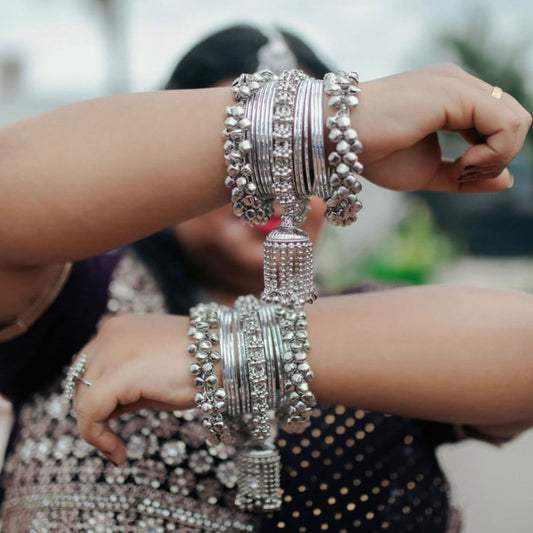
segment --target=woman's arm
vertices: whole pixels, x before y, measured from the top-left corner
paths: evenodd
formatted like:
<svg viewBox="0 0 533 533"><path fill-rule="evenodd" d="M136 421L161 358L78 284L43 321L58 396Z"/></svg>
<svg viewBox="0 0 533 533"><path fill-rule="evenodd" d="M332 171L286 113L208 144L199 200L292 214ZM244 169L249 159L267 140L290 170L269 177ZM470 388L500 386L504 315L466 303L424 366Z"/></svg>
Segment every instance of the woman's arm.
<svg viewBox="0 0 533 533"><path fill-rule="evenodd" d="M232 100L229 88L189 91L169 91L108 97L70 106L0 128L0 266L11 267L57 263L85 258L119 246L177 222L192 217L229 201L230 195L223 183L225 174L221 134L225 108ZM353 111L353 123L364 145L363 158L366 177L385 187L402 190L421 189L456 191L493 191L505 188L511 179L505 168L520 150L531 121L530 115L509 94L498 100L490 96L490 86L452 65L442 65L384 78L362 84L361 104ZM454 163L442 161L436 133L440 129L455 130L479 142ZM496 178L463 183L459 180L471 166L480 167L476 176Z"/></svg>
<svg viewBox="0 0 533 533"><path fill-rule="evenodd" d="M320 401L446 422L492 427L522 427L533 421L533 297L516 292L436 286L421 288L411 288L321 299L307 309L310 339L313 346L308 358L315 375L311 387ZM94 383L91 388L78 384L74 403L82 436L119 464L125 459L124 447L108 427L108 419L122 412L149 407L180 409L192 406L195 392L189 372L190 356L186 355L187 335L187 319L182 316L128 316L107 321L97 336L83 350L90 357L84 377Z"/></svg>

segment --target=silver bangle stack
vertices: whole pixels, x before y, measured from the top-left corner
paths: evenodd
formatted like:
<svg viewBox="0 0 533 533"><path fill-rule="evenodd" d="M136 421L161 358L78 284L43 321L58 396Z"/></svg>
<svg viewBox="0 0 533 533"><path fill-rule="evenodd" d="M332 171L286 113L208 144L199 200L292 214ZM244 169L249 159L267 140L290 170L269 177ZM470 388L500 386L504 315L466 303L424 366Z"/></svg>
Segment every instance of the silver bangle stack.
<svg viewBox="0 0 533 533"><path fill-rule="evenodd" d="M252 74L242 74L232 85L237 104L227 108L224 133L226 140L224 147L227 170L226 186L232 189L233 212L247 225L266 224L273 212L273 203L279 204L284 210L281 225L270 232L265 240L264 263L265 288L260 298L265 302L285 306L312 303L316 298L313 278L312 245L307 234L299 227L304 223L310 197L315 194L324 199L327 207L325 217L329 223L343 227L354 222L362 205L356 196L362 188L358 178L363 168L357 156L363 147L351 125L350 112L358 103L358 75L354 73L328 73L323 81L311 79L300 70L292 69L283 72L279 77L267 70ZM335 145L335 150L326 156L324 137L323 108L324 95L328 96L328 103L335 113L327 119L328 137Z"/></svg>
<svg viewBox="0 0 533 533"><path fill-rule="evenodd" d="M287 432L301 432L308 426L312 408L316 402L308 384L313 375L306 359L310 346L307 336L305 314L300 306L283 307L259 302L254 296L240 296L233 309L223 306L200 304L191 310L189 334L193 340L187 351L197 359L190 367L197 386L203 389L196 397L196 404L206 416L203 423L209 442L231 442L238 448L236 505L244 511L271 511L281 507L280 470L280 455L273 443L273 427L277 424ZM222 363L223 389L218 389L213 364L220 359ZM220 349L220 355L213 349L218 342ZM219 334L214 330L218 326Z"/></svg>

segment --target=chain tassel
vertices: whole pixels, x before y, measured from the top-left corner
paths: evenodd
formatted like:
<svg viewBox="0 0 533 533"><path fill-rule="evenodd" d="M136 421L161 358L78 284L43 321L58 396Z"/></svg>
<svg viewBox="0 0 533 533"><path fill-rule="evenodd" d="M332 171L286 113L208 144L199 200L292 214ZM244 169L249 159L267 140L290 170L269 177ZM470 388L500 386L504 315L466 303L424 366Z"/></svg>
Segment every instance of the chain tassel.
<svg viewBox="0 0 533 533"><path fill-rule="evenodd" d="M311 303L316 300L316 293L313 281L313 255L312 244L306 232L296 226L282 225L270 232L267 236L264 247L264 282L265 288L261 297L264 302L284 305Z"/></svg>
<svg viewBox="0 0 533 533"><path fill-rule="evenodd" d="M237 465L238 472L237 493L235 501L236 506L242 510L250 512L268 512L280 509L281 505L280 469L281 461L279 451L271 444L256 441L241 452L238 458Z"/></svg>

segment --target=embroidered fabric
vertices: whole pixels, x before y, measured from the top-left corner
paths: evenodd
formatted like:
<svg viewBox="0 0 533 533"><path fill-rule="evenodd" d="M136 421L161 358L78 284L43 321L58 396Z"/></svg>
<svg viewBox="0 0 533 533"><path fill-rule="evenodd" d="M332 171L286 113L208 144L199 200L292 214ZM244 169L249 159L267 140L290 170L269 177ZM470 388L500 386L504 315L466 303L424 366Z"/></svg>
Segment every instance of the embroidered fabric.
<svg viewBox="0 0 533 533"><path fill-rule="evenodd" d="M2 531L6 533L37 532L41 533L70 531L128 533L161 533L171 531L182 533L221 532L250 532L255 530L252 517L237 511L233 506L236 471L233 459L235 448L228 446L206 446L197 410L180 412L148 411L123 416L113 422L114 428L127 445L128 463L117 468L79 437L75 416L68 401L63 398L61 384L57 383L48 390L35 396L22 407L19 417L21 428L13 451L7 459L4 469L5 496L2 511ZM108 312L101 320L117 314L136 312L165 312L164 300L152 278L142 264L131 255L125 255L117 267L109 288Z"/></svg>
<svg viewBox="0 0 533 533"><path fill-rule="evenodd" d="M143 411L113 420L114 428L127 445L127 463L116 468L80 438L74 414L58 383L35 395L22 407L18 417L19 432L6 461L3 476L5 492L1 516L3 533L61 533L65 532L156 533L250 532L288 530L303 533L315 531L446 531L458 531L458 522L448 518L447 495L448 487L416 422L377 413L334 407L318 406L313 426L303 435L281 435L278 442L283 459L282 484L285 490L282 510L260 519L240 512L234 506L236 477L235 449L230 446L206 444L196 411ZM109 289L108 316L132 312L165 313L164 299L147 270L133 255L126 254L117 266Z"/></svg>

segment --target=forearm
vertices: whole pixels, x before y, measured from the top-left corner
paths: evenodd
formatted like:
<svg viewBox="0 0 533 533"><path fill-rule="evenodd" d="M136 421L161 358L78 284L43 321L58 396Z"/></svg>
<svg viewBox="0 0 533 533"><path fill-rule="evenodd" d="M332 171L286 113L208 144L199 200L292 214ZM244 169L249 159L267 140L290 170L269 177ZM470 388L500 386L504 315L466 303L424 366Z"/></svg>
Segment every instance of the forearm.
<svg viewBox="0 0 533 533"><path fill-rule="evenodd" d="M487 433L508 436L527 426L533 418L533 337L530 324L533 313L533 297L518 293L448 287L425 287L321 299L307 309L309 337L312 345L308 358L315 375L311 388L319 401L445 422L476 425ZM74 403L82 436L90 443L105 451L118 463L125 461L125 448L107 426L107 420L122 413L146 408L181 409L193 406L196 392L190 370L188 319L182 316L160 315L127 315L106 321L96 337L81 350L90 358L84 378L93 383L92 387L77 387ZM220 380L223 375L220 363L214 369Z"/></svg>
<svg viewBox="0 0 533 533"><path fill-rule="evenodd" d="M221 133L224 121L224 108L233 102L229 88L189 91L170 91L109 97L71 106L0 128L0 267L38 265L84 258L118 246L228 202L231 198L224 186L225 173ZM531 123L530 114L507 94L500 102L490 96L490 86L452 66L444 65L385 78L362 85L362 104L352 110L352 119L364 147L361 156L367 178L382 186L394 189L480 192L500 190L508 186L510 177L504 168L518 153ZM454 164L442 160L435 132L441 129L470 132L474 129L486 140L484 144L473 146ZM466 165L490 168L489 176L496 179L460 183ZM325 98L326 115L332 113Z"/></svg>
<svg viewBox="0 0 533 533"><path fill-rule="evenodd" d="M312 348L309 358L316 377L312 387L320 400L415 417L451 422L494 425L501 422L533 421L533 297L519 293L452 287L426 287L404 289L337 298L321 299L307 310Z"/></svg>
<svg viewBox="0 0 533 533"><path fill-rule="evenodd" d="M90 101L56 110L47 114L18 122L0 129L0 265L35 265L84 258L121 245L174 223L197 215L229 201L229 194L224 185L225 174L221 131L223 127L225 106L232 102L230 89L224 88L193 91L171 91L117 96Z"/></svg>

